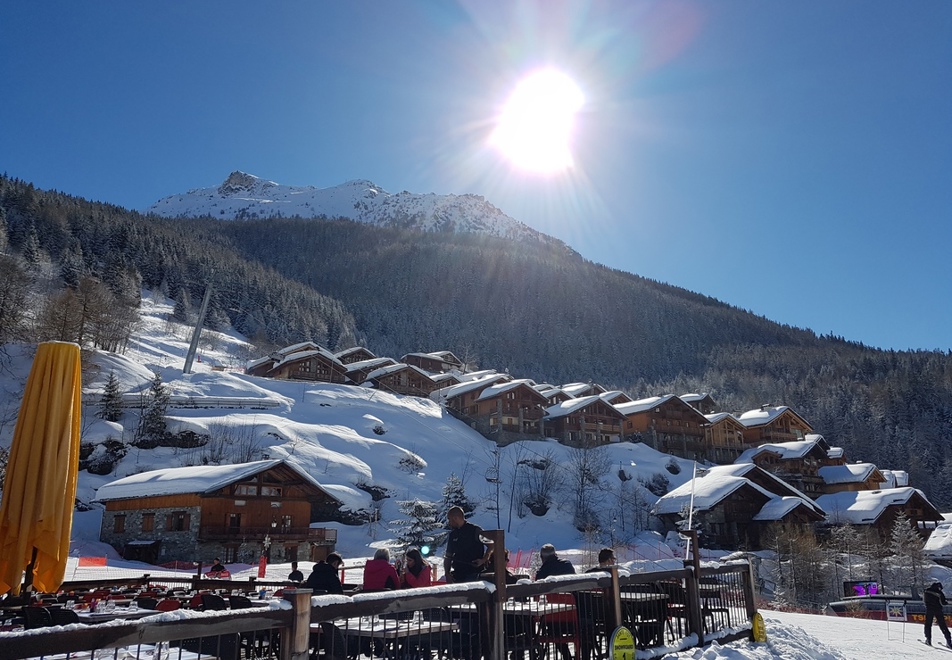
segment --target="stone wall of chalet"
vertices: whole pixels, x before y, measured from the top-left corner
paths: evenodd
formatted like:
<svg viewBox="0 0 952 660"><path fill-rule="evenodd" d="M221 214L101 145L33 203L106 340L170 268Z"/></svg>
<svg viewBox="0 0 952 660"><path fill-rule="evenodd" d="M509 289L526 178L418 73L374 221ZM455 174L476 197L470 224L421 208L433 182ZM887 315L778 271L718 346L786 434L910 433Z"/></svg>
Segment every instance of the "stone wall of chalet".
<svg viewBox="0 0 952 660"><path fill-rule="evenodd" d="M132 510L104 511L101 528L100 540L110 544L122 555L126 544L135 541L160 541L159 563L176 560L193 561L204 558L198 556L198 538L201 516L201 510L198 506ZM188 527L180 532L168 528L169 517L183 512L189 516ZM143 518L145 514L154 514L154 525L152 531L143 531ZM116 516L124 516L123 532L116 532Z"/></svg>

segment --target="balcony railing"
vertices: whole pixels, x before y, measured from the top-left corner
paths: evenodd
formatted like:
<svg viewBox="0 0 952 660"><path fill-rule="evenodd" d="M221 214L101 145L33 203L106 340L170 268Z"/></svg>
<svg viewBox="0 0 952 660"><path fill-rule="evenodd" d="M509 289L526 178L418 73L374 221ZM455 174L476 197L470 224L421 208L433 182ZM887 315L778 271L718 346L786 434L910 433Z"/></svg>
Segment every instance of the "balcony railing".
<svg viewBox="0 0 952 660"><path fill-rule="evenodd" d="M280 526L275 527L269 526L249 526L233 527L225 525L221 526L203 526L199 533L200 539L222 539L226 538L245 539L263 539L266 535L275 540L284 540L293 539L302 540L309 536L310 531L308 527L302 526L292 526L288 527Z"/></svg>

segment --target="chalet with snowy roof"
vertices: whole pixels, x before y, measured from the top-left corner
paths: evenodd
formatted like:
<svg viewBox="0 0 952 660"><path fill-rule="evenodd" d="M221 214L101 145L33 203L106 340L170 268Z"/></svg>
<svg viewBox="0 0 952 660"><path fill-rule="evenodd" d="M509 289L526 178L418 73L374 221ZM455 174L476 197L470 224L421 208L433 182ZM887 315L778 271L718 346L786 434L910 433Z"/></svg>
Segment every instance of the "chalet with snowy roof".
<svg viewBox="0 0 952 660"><path fill-rule="evenodd" d="M430 353L410 353L401 357L400 361L406 364L414 366L431 373L438 373L447 372L453 370L461 370L464 366L461 360L449 351L439 351Z"/></svg>
<svg viewBox="0 0 952 660"><path fill-rule="evenodd" d="M808 434L808 439L792 442L765 444L745 450L737 459L735 463L753 463L777 476L812 497L826 492L823 479L819 474L819 469L827 465L828 461L827 453L829 446L820 434Z"/></svg>
<svg viewBox="0 0 952 660"><path fill-rule="evenodd" d="M788 406L771 406L767 404L756 410L748 411L740 415L737 419L744 427L744 440L749 445L757 445L765 443L779 443L803 440L807 434L812 433L813 429L808 422Z"/></svg>
<svg viewBox="0 0 952 660"><path fill-rule="evenodd" d="M827 453L830 465L842 465L846 463L845 450L841 447L833 447L831 446Z"/></svg>
<svg viewBox="0 0 952 660"><path fill-rule="evenodd" d="M246 370L249 375L288 380L292 379L343 384L346 380L346 367L331 352L307 341L307 346L300 344L295 346L304 346L300 349L289 353L287 349L273 353L270 357L250 362Z"/></svg>
<svg viewBox="0 0 952 660"><path fill-rule="evenodd" d="M364 347L356 346L336 352L334 355L342 364L349 365L353 363L371 360L377 357L376 355Z"/></svg>
<svg viewBox="0 0 952 660"><path fill-rule="evenodd" d="M688 393L678 396L681 400L690 405L703 414L707 415L714 413L717 407L716 403L709 393Z"/></svg>
<svg viewBox="0 0 952 660"><path fill-rule="evenodd" d="M885 478L881 471L872 463L857 462L852 464L828 465L819 468L818 474L823 481L822 491L828 494L844 491L871 490L879 489Z"/></svg>
<svg viewBox="0 0 952 660"><path fill-rule="evenodd" d="M369 373L366 379L377 389L397 394L425 397L438 388L437 384L432 380L427 372L420 368L412 365L398 363L393 365L381 367Z"/></svg>
<svg viewBox="0 0 952 660"><path fill-rule="evenodd" d="M619 390L613 390L611 391L607 391L599 395L602 400L612 405L631 402L632 400L630 396Z"/></svg>
<svg viewBox="0 0 952 660"><path fill-rule="evenodd" d="M312 521L327 520L342 503L303 470L284 460L267 460L231 465L170 468L136 474L105 484L98 489L95 501L105 504L99 539L116 547L125 558L157 563L179 560L210 559L218 555L227 562L253 562L263 555L282 561L321 558L334 549L336 530L310 527Z"/></svg>
<svg viewBox="0 0 952 660"><path fill-rule="evenodd" d="M607 390L599 384L590 382L586 383L582 382L576 382L563 385L559 388L571 398L579 398L594 395L604 394Z"/></svg>
<svg viewBox="0 0 952 660"><path fill-rule="evenodd" d="M436 390L431 393L429 398L443 406L456 416L472 426L476 420L472 417L478 410L476 402L483 390L495 383L509 381L508 375L491 372L480 377Z"/></svg>
<svg viewBox="0 0 952 660"><path fill-rule="evenodd" d="M816 497L816 502L827 514L827 522L832 525L844 525L869 526L877 531L882 539L889 539L897 517L901 512L905 513L914 529L924 536L929 533L927 529L942 521L943 517L920 490L910 487L855 491L845 491Z"/></svg>
<svg viewBox="0 0 952 660"><path fill-rule="evenodd" d="M693 460L702 458L707 456L706 433L708 421L702 414L675 395L666 395L617 404L615 408L625 417L624 436L635 441L641 441L657 450Z"/></svg>
<svg viewBox="0 0 952 660"><path fill-rule="evenodd" d="M535 389L546 399L547 405L552 406L572 398L559 387L546 383L535 385Z"/></svg>
<svg viewBox="0 0 952 660"><path fill-rule="evenodd" d="M743 438L744 427L732 414L723 412L704 415L709 425L706 430L705 437L708 449L707 458L716 464L727 464L735 462L746 448Z"/></svg>
<svg viewBox="0 0 952 660"><path fill-rule="evenodd" d="M437 389L448 387L452 385L458 384L464 381L458 372L449 372L445 373L436 373L438 374L429 373L430 377L437 386Z"/></svg>
<svg viewBox="0 0 952 660"><path fill-rule="evenodd" d="M520 440L543 438L543 416L547 403L545 399L533 386L533 381L526 379L496 381L481 389L467 406L466 421L477 431L502 446Z"/></svg>
<svg viewBox="0 0 952 660"><path fill-rule="evenodd" d="M666 531L675 531L685 524L691 504L692 494L695 511L693 525L700 532L704 546L757 549L761 548L766 530L772 526L796 527L812 531L813 526L824 519L822 509L807 497L788 487L752 465L713 467L660 498L652 511L663 523Z"/></svg>
<svg viewBox="0 0 952 660"><path fill-rule="evenodd" d="M380 357L349 363L345 363L347 381L356 385L360 385L367 381L369 374L376 370L381 368L398 364L397 360L387 357Z"/></svg>
<svg viewBox="0 0 952 660"><path fill-rule="evenodd" d="M545 412L545 436L557 439L560 443L576 447L601 445L607 443L620 441L625 418L615 407L605 402L597 394L584 397L570 399L548 407Z"/></svg>

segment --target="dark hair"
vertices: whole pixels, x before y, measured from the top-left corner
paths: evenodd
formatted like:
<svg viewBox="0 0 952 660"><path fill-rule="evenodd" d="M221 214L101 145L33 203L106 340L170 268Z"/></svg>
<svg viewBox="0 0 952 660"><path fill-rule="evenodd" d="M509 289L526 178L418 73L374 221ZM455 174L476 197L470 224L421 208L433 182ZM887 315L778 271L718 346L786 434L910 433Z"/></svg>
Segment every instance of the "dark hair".
<svg viewBox="0 0 952 660"><path fill-rule="evenodd" d="M342 564L343 562L342 556L336 552L331 552L327 557L325 561L329 564L337 562Z"/></svg>
<svg viewBox="0 0 952 660"><path fill-rule="evenodd" d="M407 566L409 572L418 577L424 568L424 561L421 552L416 548L410 548L405 554L405 558L413 558L413 566Z"/></svg>
<svg viewBox="0 0 952 660"><path fill-rule="evenodd" d="M598 560L599 564L614 558L614 551L610 548L605 547L600 550L598 556Z"/></svg>

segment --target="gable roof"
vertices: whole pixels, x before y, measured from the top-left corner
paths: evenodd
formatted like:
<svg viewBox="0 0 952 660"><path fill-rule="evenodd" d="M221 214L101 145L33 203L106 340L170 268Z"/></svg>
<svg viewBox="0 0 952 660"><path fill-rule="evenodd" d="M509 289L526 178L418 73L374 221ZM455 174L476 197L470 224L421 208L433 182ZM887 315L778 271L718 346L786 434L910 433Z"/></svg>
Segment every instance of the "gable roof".
<svg viewBox="0 0 952 660"><path fill-rule="evenodd" d="M941 520L941 515L919 489L908 487L869 491L847 491L823 495L817 498L816 502L827 513L829 522L836 524L870 524L875 522L889 506L904 506L914 497L920 498L932 508L932 516L925 519Z"/></svg>
<svg viewBox="0 0 952 660"><path fill-rule="evenodd" d="M475 379L466 381L435 390L429 396L430 399L437 402L444 402L472 391L487 387L497 382L509 379L506 375L493 372Z"/></svg>
<svg viewBox="0 0 952 660"><path fill-rule="evenodd" d="M335 357L342 360L347 357L356 353L364 352L374 357L376 357L374 353L368 349L364 347L360 346L354 346L334 353Z"/></svg>
<svg viewBox="0 0 952 660"><path fill-rule="evenodd" d="M563 384L560 389L571 397L576 398L580 396L587 396L591 394L600 394L605 392L605 388L595 383L574 382L574 383Z"/></svg>
<svg viewBox="0 0 952 660"><path fill-rule="evenodd" d="M762 406L761 408L748 411L741 414L737 419L747 428L762 426L769 424L784 414L788 413L795 416L806 426L812 426L791 408L787 406Z"/></svg>
<svg viewBox="0 0 952 660"><path fill-rule="evenodd" d="M312 357L322 357L335 366L340 367L341 371L346 371L346 366L329 351L321 347L299 351L287 354L279 361L275 362L270 371L274 371L286 364L300 361Z"/></svg>
<svg viewBox="0 0 952 660"><path fill-rule="evenodd" d="M426 379L430 379L429 373L415 366L402 363L397 363L384 366L370 372L367 376L367 380L379 379L391 374L407 370L411 370Z"/></svg>
<svg viewBox="0 0 952 660"><path fill-rule="evenodd" d="M492 384L481 392L476 401L481 401L497 397L511 390L517 389L520 387L525 387L538 397L541 401L545 399L531 386L535 383L530 379L516 379L511 381Z"/></svg>
<svg viewBox="0 0 952 660"><path fill-rule="evenodd" d="M329 493L311 476L293 464L283 459L224 465L207 465L160 469L128 476L103 485L97 491L95 501L103 502L113 500L138 498L161 495L194 494L207 494L212 493L228 485L248 478L283 464L292 470L302 479L334 500L339 501Z"/></svg>
<svg viewBox="0 0 952 660"><path fill-rule="evenodd" d="M825 514L815 501L805 494L776 475L752 463L736 463L734 464L718 465L707 468L707 474L719 475L723 474L746 478L752 481L765 490L778 497L793 497L803 500L804 504L822 518ZM757 481L762 481L765 485Z"/></svg>
<svg viewBox="0 0 952 660"><path fill-rule="evenodd" d="M798 497L788 496L776 497L767 502L758 513L753 516L753 520L758 521L777 521L782 520L794 510L799 507L803 507L818 520L822 520L824 516L822 512L810 507L804 500Z"/></svg>
<svg viewBox="0 0 952 660"><path fill-rule="evenodd" d="M820 451L825 458L827 453L819 446L819 440L802 440L780 443L767 443L746 450L733 462L738 463L753 463L754 458L764 453L773 453L779 456L781 460L791 460L800 459L815 451Z"/></svg>
<svg viewBox="0 0 952 660"><path fill-rule="evenodd" d="M351 363L345 365L348 373L356 371L376 368L385 365L397 364L396 360L389 357L379 357Z"/></svg>
<svg viewBox="0 0 952 660"><path fill-rule="evenodd" d="M617 408L604 402L599 395L590 395L566 400L553 405L546 408L545 416L548 418L556 418L566 416L583 409L593 404L599 403L603 403L608 411L617 417L621 418Z"/></svg>
<svg viewBox="0 0 952 660"><path fill-rule="evenodd" d="M647 411L652 409L671 399L678 398L673 395L668 395L651 397L623 403L616 404L615 408L624 415L628 415Z"/></svg>
<svg viewBox="0 0 952 660"><path fill-rule="evenodd" d="M828 484L862 483L871 477L878 469L873 463L854 463L834 466L825 466L818 469L818 475Z"/></svg>
<svg viewBox="0 0 952 660"><path fill-rule="evenodd" d="M714 474L710 472L693 480L693 487L691 479L658 499L652 510L653 515L675 514L687 509L691 503L692 487L694 492L694 510L705 511L716 506L734 492L744 486L748 486L763 494L765 498L770 499L776 496L745 478L727 473Z"/></svg>

